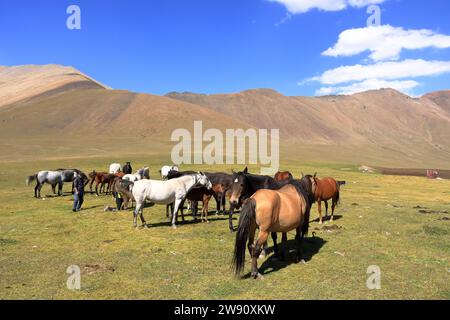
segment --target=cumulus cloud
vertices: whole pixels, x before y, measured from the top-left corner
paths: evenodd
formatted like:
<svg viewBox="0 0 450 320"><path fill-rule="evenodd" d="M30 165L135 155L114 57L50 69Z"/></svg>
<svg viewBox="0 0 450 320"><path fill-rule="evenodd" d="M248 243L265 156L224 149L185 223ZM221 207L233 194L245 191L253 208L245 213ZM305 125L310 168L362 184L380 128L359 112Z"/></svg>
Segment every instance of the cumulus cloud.
<svg viewBox="0 0 450 320"><path fill-rule="evenodd" d="M317 96L330 95L349 95L370 90L376 90L384 88L391 88L402 92L406 94L411 94L411 90L419 86L419 82L413 80L397 81L389 81L378 79L369 79L364 81L351 84L347 86L329 87L323 87L317 90L315 93Z"/></svg>
<svg viewBox="0 0 450 320"><path fill-rule="evenodd" d="M414 50L428 48L440 48L438 49L450 48L450 36L437 33L431 30L425 29L416 30L414 29L406 30L400 27L395 27L388 25L376 26L344 30L340 35L336 44L322 53L323 55L335 57L344 56L351 56L362 53L367 51L371 52L370 57L373 61L392 60L397 60L403 50Z"/></svg>
<svg viewBox="0 0 450 320"><path fill-rule="evenodd" d="M361 65L343 66L326 71L319 76L307 80L310 81L317 81L326 85L334 85L371 79L396 80L401 79L440 75L446 73L450 73L450 61L428 61L420 59L407 59L409 60L397 61L379 62L374 64L366 65Z"/></svg>
<svg viewBox="0 0 450 320"><path fill-rule="evenodd" d="M313 9L316 9L326 11L338 11L346 9L348 7L362 7L367 6L373 4L379 4L384 2L387 0L270 0L268 1L277 2L283 4L291 14L298 14L307 12Z"/></svg>

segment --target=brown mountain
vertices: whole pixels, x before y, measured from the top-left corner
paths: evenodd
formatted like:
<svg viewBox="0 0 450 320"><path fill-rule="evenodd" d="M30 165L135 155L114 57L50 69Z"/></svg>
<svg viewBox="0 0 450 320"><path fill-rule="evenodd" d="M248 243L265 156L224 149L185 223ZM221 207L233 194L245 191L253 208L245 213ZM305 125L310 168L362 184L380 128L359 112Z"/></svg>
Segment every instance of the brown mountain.
<svg viewBox="0 0 450 320"><path fill-rule="evenodd" d="M280 128L282 158L302 161L343 162L384 166L421 167L450 167L450 91L431 93L419 99L414 99L390 89L366 92L349 96L305 97L289 97L269 89L248 90L239 93L207 95L190 93L172 93L160 96L110 89L73 68L52 65L38 66L0 67L0 133L3 147L11 151L0 156L0 160L37 156L44 157L109 154L115 152L142 154L151 152L169 154L171 148L170 133L177 128L192 128L193 120L203 120L204 128Z"/></svg>
<svg viewBox="0 0 450 320"><path fill-rule="evenodd" d="M314 154L316 159L345 161L355 159L370 161L390 165L396 163L423 165L437 163L448 167L450 158L450 103L448 92L432 94L420 99L414 99L392 89L385 89L361 93L349 96L303 97L288 97L270 89L247 90L236 94L224 94L208 95L188 93L169 93L168 97L179 100L197 104L239 119L259 128L279 128L282 139L288 144L293 144L308 151L315 150Z"/></svg>

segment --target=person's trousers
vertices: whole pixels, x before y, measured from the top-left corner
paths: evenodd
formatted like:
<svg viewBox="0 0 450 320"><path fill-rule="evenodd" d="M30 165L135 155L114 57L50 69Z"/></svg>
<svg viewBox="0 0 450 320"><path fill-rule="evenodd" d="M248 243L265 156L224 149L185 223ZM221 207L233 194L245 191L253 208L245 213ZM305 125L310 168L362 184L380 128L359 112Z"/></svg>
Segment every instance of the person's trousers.
<svg viewBox="0 0 450 320"><path fill-rule="evenodd" d="M79 211L80 209L81 211L81 207L84 201L84 193L75 193L74 195L74 199L73 210Z"/></svg>

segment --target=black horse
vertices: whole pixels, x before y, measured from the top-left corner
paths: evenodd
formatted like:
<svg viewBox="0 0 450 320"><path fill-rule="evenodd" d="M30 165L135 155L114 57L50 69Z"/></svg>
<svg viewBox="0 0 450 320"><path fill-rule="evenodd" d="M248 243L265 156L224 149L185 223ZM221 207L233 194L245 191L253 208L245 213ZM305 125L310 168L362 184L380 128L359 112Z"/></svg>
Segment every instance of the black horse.
<svg viewBox="0 0 450 320"><path fill-rule="evenodd" d="M122 171L125 174L132 174L132 172L133 170L130 162L125 162L127 163L123 166Z"/></svg>
<svg viewBox="0 0 450 320"><path fill-rule="evenodd" d="M257 190L264 189L278 190L290 182L290 180L277 181L272 177L268 176L256 175L248 173L248 169L247 167L241 172L233 173L232 180L233 180L230 189L231 196L230 197L229 223L229 227L232 232L235 231L233 226L232 217L235 208L239 208L243 202L245 200L253 195Z"/></svg>

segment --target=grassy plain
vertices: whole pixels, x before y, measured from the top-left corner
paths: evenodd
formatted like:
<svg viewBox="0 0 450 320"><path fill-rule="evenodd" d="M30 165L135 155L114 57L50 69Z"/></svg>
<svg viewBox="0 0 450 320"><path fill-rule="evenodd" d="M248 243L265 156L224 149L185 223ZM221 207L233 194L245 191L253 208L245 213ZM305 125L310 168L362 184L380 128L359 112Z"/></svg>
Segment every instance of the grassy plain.
<svg viewBox="0 0 450 320"><path fill-rule="evenodd" d="M326 231L313 220L305 248L308 258L306 264L293 264L292 257L286 264L270 257L258 262L264 274L264 280L235 279L230 268L234 237L228 230L226 217L211 215L210 224L195 223L191 217L175 231L165 219L165 207L159 206L144 209L144 213L150 228L135 230L132 226L132 212L111 213L102 211L105 205L113 205L112 197L87 195L82 213L71 212L72 197L67 193L62 197L46 196L45 200L33 199L33 187L25 187L25 177L43 168L77 167L87 172L93 169L104 170L111 159L99 158L63 159L11 161L1 163L0 180L0 299L268 299L450 299L450 220L450 215L440 212L450 210L450 181L410 177L399 177L359 173L356 166L285 162L282 167L298 176L300 172L311 173L318 172L320 176L330 175L348 182L342 189L341 203L337 210L338 219L325 225ZM116 160L122 162L130 159L134 166L150 165L153 176L157 175L158 168L168 160L155 156L134 156ZM69 265L78 265L81 269L81 291L71 291L66 288L67 277L66 270ZM381 290L368 290L366 269L373 264L381 268ZM218 166L213 168L188 166L201 170L229 171L240 167ZM50 195L50 186L43 187L43 195ZM290 249L294 250L293 233L289 237ZM317 219L317 209L314 205L311 219ZM246 275L250 268L247 255Z"/></svg>

